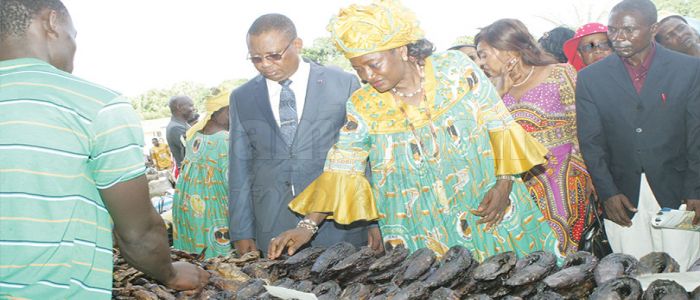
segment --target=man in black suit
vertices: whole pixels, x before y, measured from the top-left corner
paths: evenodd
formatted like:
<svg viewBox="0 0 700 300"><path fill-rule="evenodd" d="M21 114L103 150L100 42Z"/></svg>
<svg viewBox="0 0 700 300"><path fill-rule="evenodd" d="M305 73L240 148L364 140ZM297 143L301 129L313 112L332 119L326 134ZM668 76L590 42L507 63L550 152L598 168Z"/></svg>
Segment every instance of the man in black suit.
<svg viewBox="0 0 700 300"><path fill-rule="evenodd" d="M676 53L654 43L653 38L658 25L656 8L650 0L623 0L612 9L608 23L608 36L616 53L582 70L578 76L576 92L577 123L581 150L603 205L606 216L605 225L613 250L640 257L652 251L665 251L677 260L683 269L700 257L700 232L671 229L656 229L650 225L660 207L695 211L694 224L700 223L700 60Z"/></svg>

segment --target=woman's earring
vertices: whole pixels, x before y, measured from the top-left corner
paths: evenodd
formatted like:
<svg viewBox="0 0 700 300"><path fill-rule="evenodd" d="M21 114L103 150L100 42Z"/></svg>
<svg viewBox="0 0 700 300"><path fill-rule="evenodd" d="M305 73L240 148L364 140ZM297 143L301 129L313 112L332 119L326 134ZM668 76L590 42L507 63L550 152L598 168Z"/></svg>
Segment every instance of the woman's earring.
<svg viewBox="0 0 700 300"><path fill-rule="evenodd" d="M406 56L404 56L402 57L403 61L407 61L408 59L408 57Z"/></svg>

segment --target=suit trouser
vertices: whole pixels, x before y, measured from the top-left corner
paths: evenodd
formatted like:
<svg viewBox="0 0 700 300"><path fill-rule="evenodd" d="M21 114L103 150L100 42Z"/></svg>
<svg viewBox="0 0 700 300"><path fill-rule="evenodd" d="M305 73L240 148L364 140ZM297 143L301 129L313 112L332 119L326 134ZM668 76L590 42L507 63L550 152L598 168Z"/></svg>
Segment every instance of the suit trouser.
<svg viewBox="0 0 700 300"><path fill-rule="evenodd" d="M604 220L604 224L612 250L616 253L624 253L639 258L651 252L666 252L679 263L681 271L685 271L693 262L700 258L700 232L675 229L661 229L652 227L651 222L660 209L659 205L647 181L645 174L642 174L641 178L639 202L636 213L632 219L632 227L623 227L607 219Z"/></svg>

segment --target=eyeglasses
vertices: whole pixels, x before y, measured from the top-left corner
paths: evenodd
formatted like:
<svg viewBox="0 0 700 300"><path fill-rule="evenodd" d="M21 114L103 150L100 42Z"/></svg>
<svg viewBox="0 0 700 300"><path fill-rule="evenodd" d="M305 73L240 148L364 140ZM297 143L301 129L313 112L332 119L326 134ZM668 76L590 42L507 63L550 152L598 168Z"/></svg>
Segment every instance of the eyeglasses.
<svg viewBox="0 0 700 300"><path fill-rule="evenodd" d="M272 62L281 60L283 56L292 44L296 38L293 38L288 44L281 52L277 53L273 53L262 56L252 56L251 57L249 53L247 59L249 59L252 63L257 64L262 63L264 59Z"/></svg>
<svg viewBox="0 0 700 300"><path fill-rule="evenodd" d="M582 52L588 53L596 51L596 50L601 51L606 51L611 49L611 45L610 41L604 41L606 42L594 43L596 42L591 42L584 45L579 48Z"/></svg>

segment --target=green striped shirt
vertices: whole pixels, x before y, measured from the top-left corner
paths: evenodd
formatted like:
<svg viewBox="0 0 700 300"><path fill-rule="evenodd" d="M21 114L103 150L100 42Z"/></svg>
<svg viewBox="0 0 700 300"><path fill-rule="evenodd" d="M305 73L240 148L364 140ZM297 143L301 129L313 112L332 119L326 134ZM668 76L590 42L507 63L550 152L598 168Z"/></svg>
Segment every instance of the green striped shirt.
<svg viewBox="0 0 700 300"><path fill-rule="evenodd" d="M59 299L107 299L111 297L112 273L112 251L111 220L98 191L144 174L143 137L139 118L128 101L115 92L83 80L57 69L41 60L26 58L0 61L0 298Z"/></svg>

